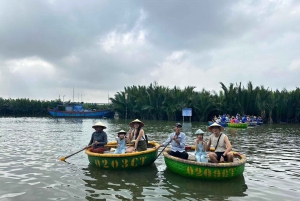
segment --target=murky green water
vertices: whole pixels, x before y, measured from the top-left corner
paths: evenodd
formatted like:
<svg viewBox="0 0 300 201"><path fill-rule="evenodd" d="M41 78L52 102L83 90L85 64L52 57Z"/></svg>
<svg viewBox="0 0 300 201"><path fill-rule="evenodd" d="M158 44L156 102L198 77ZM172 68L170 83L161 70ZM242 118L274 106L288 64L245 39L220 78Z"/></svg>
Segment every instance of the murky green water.
<svg viewBox="0 0 300 201"><path fill-rule="evenodd" d="M0 118L0 200L28 200L32 201L49 200L273 200L299 200L300 192L300 153L299 149L300 139L300 125L267 125L245 129L225 129L235 150L247 155L247 162L243 176L228 181L201 181L180 176L173 173L166 168L162 155L156 160L154 165L133 171L115 171L101 170L89 165L86 154L82 152L67 159L67 163L57 160L61 157L68 155L81 149L88 143L93 130L91 126L100 120L94 119L63 119L41 118ZM151 140L162 142L172 130L175 122L166 122L146 121L145 130ZM117 130L123 129L128 130L129 119L126 124L124 120L102 120L108 127L107 132L109 140L115 140ZM192 145L194 137L193 132L199 128L206 129L206 123L185 123L182 128L188 137L188 144Z"/></svg>

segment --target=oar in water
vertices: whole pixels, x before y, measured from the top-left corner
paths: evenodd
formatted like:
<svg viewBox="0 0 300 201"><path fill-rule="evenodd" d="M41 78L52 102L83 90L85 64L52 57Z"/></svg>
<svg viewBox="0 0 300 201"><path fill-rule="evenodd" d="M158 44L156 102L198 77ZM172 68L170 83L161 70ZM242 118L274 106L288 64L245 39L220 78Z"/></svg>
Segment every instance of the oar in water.
<svg viewBox="0 0 300 201"><path fill-rule="evenodd" d="M165 149L169 144L172 140L172 138L168 143L158 155L155 160L156 160Z"/></svg>
<svg viewBox="0 0 300 201"><path fill-rule="evenodd" d="M64 161L68 158L86 149L91 147L93 144L92 144L88 146L87 146L80 150L72 154L65 157L60 158L61 161Z"/></svg>

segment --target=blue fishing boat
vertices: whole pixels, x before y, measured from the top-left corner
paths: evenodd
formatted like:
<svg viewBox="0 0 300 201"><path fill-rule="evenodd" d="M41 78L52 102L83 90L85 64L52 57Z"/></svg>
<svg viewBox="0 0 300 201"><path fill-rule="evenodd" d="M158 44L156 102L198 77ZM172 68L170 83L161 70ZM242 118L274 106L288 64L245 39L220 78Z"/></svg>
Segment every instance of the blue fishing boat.
<svg viewBox="0 0 300 201"><path fill-rule="evenodd" d="M84 109L83 104L77 103L71 103L69 104L59 105L55 108L51 109L48 109L48 112L54 117L71 117L90 118L109 118L113 117L114 114L115 113L108 109L102 110L88 110Z"/></svg>

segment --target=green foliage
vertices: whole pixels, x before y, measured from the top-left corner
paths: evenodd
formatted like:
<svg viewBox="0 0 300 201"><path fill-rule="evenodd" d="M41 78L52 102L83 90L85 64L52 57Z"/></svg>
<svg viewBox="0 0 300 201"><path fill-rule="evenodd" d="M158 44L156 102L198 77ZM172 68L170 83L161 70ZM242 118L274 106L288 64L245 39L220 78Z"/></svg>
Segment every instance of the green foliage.
<svg viewBox="0 0 300 201"><path fill-rule="evenodd" d="M56 107L59 102L58 100L50 101L31 100L22 98L20 99L6 99L0 98L0 115L5 116L42 116L49 115L47 109Z"/></svg>
<svg viewBox="0 0 300 201"><path fill-rule="evenodd" d="M193 115L192 118L193 121L207 121L212 119L214 115L227 114L234 115L238 113L242 115L249 115L262 116L264 122L300 122L300 89L296 87L296 90L288 92L287 90L278 91L274 91L267 89L263 86L254 88L251 82L248 83L246 88L240 83L232 84L231 82L227 88L222 82L220 82L222 90L218 94L213 91L207 91L203 88L202 91L195 91L195 87L189 86L181 89L176 86L171 89L167 87L160 86L155 82L147 86L139 86L125 87L123 91L117 93L114 98L110 98L113 110L119 113L120 117L124 118L135 119L135 118L161 120L182 120L182 108L192 108Z"/></svg>
<svg viewBox="0 0 300 201"><path fill-rule="evenodd" d="M254 87L250 81L245 89L240 82L235 84L231 83L227 86L220 82L222 90L218 94L214 91L207 91L203 89L200 91L195 91L195 87L189 86L182 89L176 86L172 88L160 86L155 82L147 86L137 86L125 87L123 91L117 92L113 98L110 98L112 104L103 104L101 105L89 103L84 104L85 109L95 110L109 109L119 113L120 117L131 119L139 118L143 119L164 120L168 120L177 121L182 119L182 108L192 108L192 121L207 121L212 119L215 115L226 114L234 115L238 113L242 115L250 115L261 116L264 122L300 122L300 88L290 91L285 89L273 91L263 86L258 87ZM23 99L6 99L0 98L0 115L5 116L49 116L47 108L54 108L63 103L59 100L46 101Z"/></svg>

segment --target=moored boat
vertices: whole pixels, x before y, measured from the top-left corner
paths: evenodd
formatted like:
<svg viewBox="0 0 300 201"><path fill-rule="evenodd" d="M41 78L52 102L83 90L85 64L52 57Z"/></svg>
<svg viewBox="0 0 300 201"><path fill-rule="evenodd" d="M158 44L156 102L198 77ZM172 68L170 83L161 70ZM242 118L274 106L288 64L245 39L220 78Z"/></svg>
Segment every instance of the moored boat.
<svg viewBox="0 0 300 201"><path fill-rule="evenodd" d="M148 149L144 151L135 152L131 153L119 154L115 154L109 150L112 148L114 148L118 145L116 141L114 142L110 142L105 145L107 151L106 151L102 154L91 152L90 152L87 148L85 152L88 156L89 162L93 165L97 167L102 169L121 170L129 169L150 165L157 159L158 150L156 149L151 148L159 145L157 142L153 141L149 141L148 144Z"/></svg>
<svg viewBox="0 0 300 201"><path fill-rule="evenodd" d="M246 123L228 123L228 127L237 128L248 128L248 124Z"/></svg>
<svg viewBox="0 0 300 201"><path fill-rule="evenodd" d="M166 165L171 171L183 176L195 178L199 179L216 180L220 180L232 178L237 176L242 175L245 167L246 160L246 156L237 152L233 152L234 156L234 162L226 163L211 163L197 162L194 160L186 160L169 155L168 153L168 149L163 152L164 157ZM195 149L192 147L186 147L186 151Z"/></svg>
<svg viewBox="0 0 300 201"><path fill-rule="evenodd" d="M107 109L103 110L88 110L84 109L83 105L78 103L72 103L68 104L58 105L56 108L52 109L48 109L48 112L54 117L70 117L93 118L108 118L113 117L113 113L114 114L111 110Z"/></svg>
<svg viewBox="0 0 300 201"><path fill-rule="evenodd" d="M217 123L223 127L227 127L229 125L226 123ZM212 120L211 122L210 120L208 123L209 126L213 124Z"/></svg>

